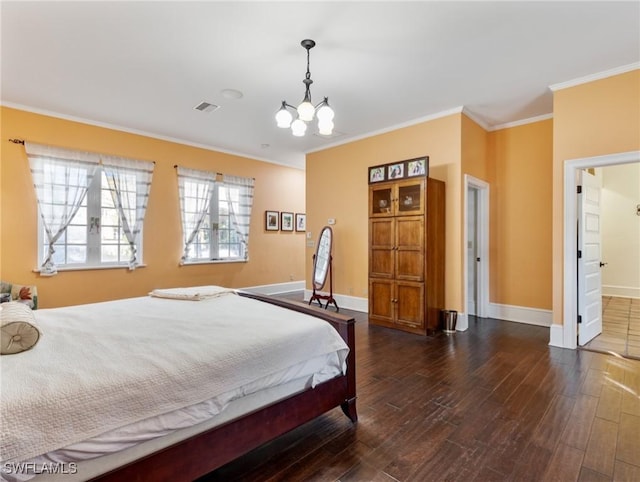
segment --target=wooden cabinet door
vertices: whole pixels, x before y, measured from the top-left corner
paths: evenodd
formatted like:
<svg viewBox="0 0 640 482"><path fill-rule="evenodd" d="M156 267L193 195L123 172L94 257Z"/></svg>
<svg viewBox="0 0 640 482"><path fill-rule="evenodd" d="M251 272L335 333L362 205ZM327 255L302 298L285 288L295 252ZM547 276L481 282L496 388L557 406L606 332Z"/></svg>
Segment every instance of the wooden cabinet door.
<svg viewBox="0 0 640 482"><path fill-rule="evenodd" d="M395 322L399 325L421 332L424 330L424 283L408 282L402 282L398 281L396 284L395 303L396 315Z"/></svg>
<svg viewBox="0 0 640 482"><path fill-rule="evenodd" d="M387 325L392 325L394 321L394 285L393 281L381 279L370 279L369 284L369 314L372 322L381 321Z"/></svg>
<svg viewBox="0 0 640 482"><path fill-rule="evenodd" d="M424 281L424 251L425 243L424 220L424 216L402 216L395 218L395 276L397 280L418 281Z"/></svg>
<svg viewBox="0 0 640 482"><path fill-rule="evenodd" d="M395 248L395 223L394 218L390 217L370 218L369 234L370 232L369 269L369 276L390 279L394 277Z"/></svg>

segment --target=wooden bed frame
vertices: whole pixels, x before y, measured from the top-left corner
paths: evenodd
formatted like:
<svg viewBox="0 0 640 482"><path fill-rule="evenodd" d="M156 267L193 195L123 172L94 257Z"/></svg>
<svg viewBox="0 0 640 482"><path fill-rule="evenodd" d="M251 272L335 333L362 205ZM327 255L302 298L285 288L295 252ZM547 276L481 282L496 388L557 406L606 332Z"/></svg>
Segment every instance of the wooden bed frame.
<svg viewBox="0 0 640 482"><path fill-rule="evenodd" d="M160 480L191 481L216 469L240 456L338 406L354 424L357 420L356 404L354 319L340 314L329 312L301 303L245 292L238 292L243 296L314 316L330 322L350 348L347 360L347 374L330 380L307 390L199 434L99 476L92 480L104 482L129 481L156 481Z"/></svg>

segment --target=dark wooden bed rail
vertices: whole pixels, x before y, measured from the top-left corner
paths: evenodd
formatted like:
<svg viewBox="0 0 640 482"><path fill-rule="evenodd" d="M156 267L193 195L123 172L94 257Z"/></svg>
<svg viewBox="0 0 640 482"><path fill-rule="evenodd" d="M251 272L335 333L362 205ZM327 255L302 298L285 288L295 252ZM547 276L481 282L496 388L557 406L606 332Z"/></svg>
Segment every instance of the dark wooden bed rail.
<svg viewBox="0 0 640 482"><path fill-rule="evenodd" d="M92 480L104 482L137 481L191 481L216 469L261 445L339 406L354 424L357 420L356 404L354 319L344 315L323 310L302 303L246 292L238 292L242 296L258 300L320 318L332 324L349 347L346 375L334 378L315 387L277 402L160 450L99 476Z"/></svg>

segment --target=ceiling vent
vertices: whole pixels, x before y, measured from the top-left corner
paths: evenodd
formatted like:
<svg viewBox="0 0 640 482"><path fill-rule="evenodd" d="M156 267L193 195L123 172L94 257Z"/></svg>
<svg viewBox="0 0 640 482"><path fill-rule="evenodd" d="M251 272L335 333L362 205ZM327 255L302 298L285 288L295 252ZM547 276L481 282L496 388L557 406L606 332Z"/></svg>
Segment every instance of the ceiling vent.
<svg viewBox="0 0 640 482"><path fill-rule="evenodd" d="M210 103L203 101L194 107L194 110L210 113L218 109L220 106Z"/></svg>
<svg viewBox="0 0 640 482"><path fill-rule="evenodd" d="M327 135L323 135L319 133L314 133L313 135L320 138L330 140L328 139L333 139L345 135L344 133L337 131L334 130L331 134Z"/></svg>

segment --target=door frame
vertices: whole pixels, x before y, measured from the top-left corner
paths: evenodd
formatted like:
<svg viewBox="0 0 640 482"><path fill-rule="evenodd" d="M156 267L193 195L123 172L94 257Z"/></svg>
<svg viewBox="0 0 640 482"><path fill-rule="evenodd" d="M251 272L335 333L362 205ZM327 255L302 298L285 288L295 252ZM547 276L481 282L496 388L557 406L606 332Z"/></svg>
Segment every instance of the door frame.
<svg viewBox="0 0 640 482"><path fill-rule="evenodd" d="M464 178L464 211L463 228L464 250L463 262L464 306L466 311L470 294L468 292L468 263L467 248L469 240L467 227L468 217L468 192L470 188L478 190L477 203L478 222L476 227L478 240L477 253L481 260L478 267L478 279L476 307L476 316L483 318L489 317L489 213L490 185L486 182L465 173ZM467 329L466 326L459 329Z"/></svg>
<svg viewBox="0 0 640 482"><path fill-rule="evenodd" d="M564 161L564 190L563 261L563 348L576 349L578 345L577 340L577 296L578 296L576 279L577 275L577 233L578 211L576 190L577 182L576 172L580 169L592 168L640 162L640 151L629 151L629 152L575 159Z"/></svg>

